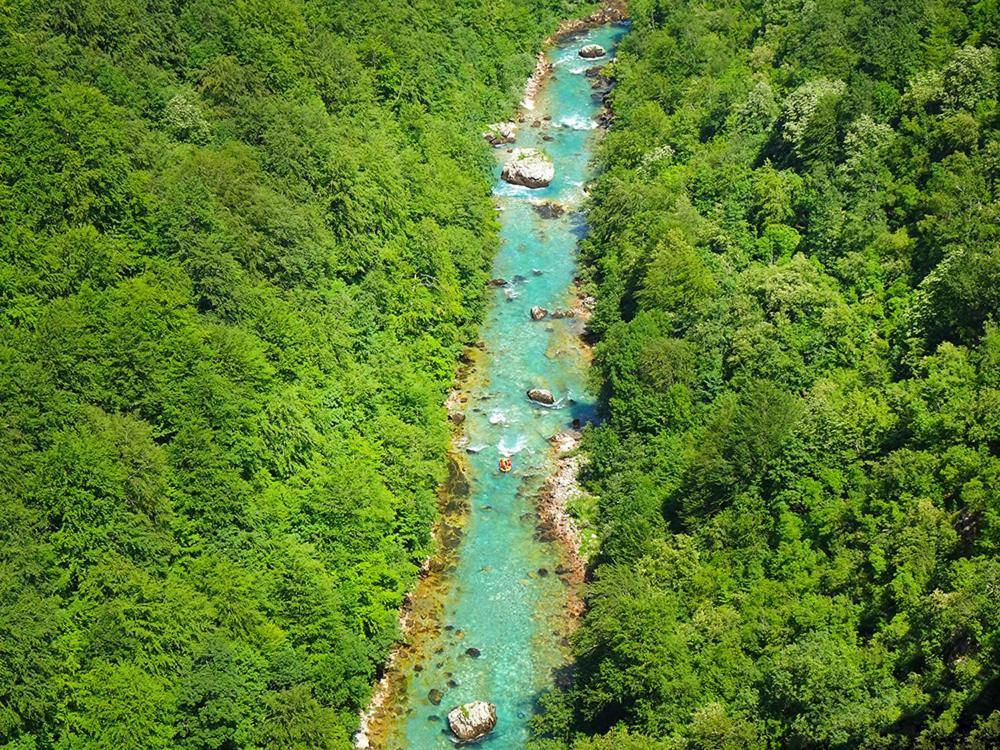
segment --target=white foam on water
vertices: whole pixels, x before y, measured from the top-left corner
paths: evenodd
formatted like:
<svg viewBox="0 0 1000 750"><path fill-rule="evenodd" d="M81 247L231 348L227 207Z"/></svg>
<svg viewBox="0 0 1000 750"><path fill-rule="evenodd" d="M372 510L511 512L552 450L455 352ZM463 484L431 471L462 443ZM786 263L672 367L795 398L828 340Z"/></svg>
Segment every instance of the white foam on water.
<svg viewBox="0 0 1000 750"><path fill-rule="evenodd" d="M523 436L518 436L513 445L508 444L506 436L500 439L497 448L499 453L504 456L511 456L516 454L523 450L527 443L527 439Z"/></svg>
<svg viewBox="0 0 1000 750"><path fill-rule="evenodd" d="M561 118L558 122L561 126L575 130L579 130L583 131L596 129L599 125L593 118L586 116L576 114Z"/></svg>
<svg viewBox="0 0 1000 750"><path fill-rule="evenodd" d="M494 188L494 195L505 198L521 198L531 196L536 190L523 186L511 184L501 180Z"/></svg>
<svg viewBox="0 0 1000 750"><path fill-rule="evenodd" d="M565 397L559 399L552 404L547 404L537 401L532 400L531 403L533 406L548 409L555 410L562 409L566 399Z"/></svg>
<svg viewBox="0 0 1000 750"><path fill-rule="evenodd" d="M493 425L505 425L509 424L506 414L501 409L493 409L489 416L489 422Z"/></svg>
<svg viewBox="0 0 1000 750"><path fill-rule="evenodd" d="M587 196L583 182L571 180L566 180L566 187L565 191L561 197L561 202L570 210L577 210Z"/></svg>

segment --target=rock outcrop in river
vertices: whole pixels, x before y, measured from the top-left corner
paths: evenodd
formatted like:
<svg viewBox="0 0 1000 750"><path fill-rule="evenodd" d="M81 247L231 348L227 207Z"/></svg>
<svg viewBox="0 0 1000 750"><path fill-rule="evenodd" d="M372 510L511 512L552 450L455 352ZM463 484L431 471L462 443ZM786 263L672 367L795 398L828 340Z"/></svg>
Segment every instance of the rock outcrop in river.
<svg viewBox="0 0 1000 750"><path fill-rule="evenodd" d="M543 202L533 204L534 209L539 216L546 219L556 219L562 216L566 210L563 205L555 201L541 201Z"/></svg>
<svg viewBox="0 0 1000 750"><path fill-rule="evenodd" d="M596 59L605 56L606 51L602 46L595 44L588 44L579 50L579 56L586 59Z"/></svg>
<svg viewBox="0 0 1000 750"><path fill-rule="evenodd" d="M494 704L484 701L474 701L454 708L448 714L448 720L451 730L458 739L465 742L477 740L487 735L495 728L497 721L496 708Z"/></svg>
<svg viewBox="0 0 1000 750"><path fill-rule="evenodd" d="M534 402L546 405L552 405L555 403L555 399L552 393L546 389L538 388L532 388L527 391L528 398Z"/></svg>
<svg viewBox="0 0 1000 750"><path fill-rule="evenodd" d="M506 182L533 188L540 188L549 185L554 177L554 166L547 156L538 149L530 148L515 148L504 166L502 172L502 177Z"/></svg>

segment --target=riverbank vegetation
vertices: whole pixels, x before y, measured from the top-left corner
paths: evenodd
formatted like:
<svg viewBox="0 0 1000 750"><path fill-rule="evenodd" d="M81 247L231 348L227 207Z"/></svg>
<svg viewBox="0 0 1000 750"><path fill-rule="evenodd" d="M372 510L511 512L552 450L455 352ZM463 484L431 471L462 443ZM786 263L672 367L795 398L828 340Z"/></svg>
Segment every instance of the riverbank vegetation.
<svg viewBox="0 0 1000 750"><path fill-rule="evenodd" d="M574 641L577 663L573 687L545 698L536 748L983 748L1000 746L1000 223L1000 117L998 89L999 16L997 3L936 0L698 1L638 0L630 4L634 25L614 65L613 126L603 142L584 255L600 301L591 325L599 338L596 375L608 421L587 435L587 484L601 498L597 514L601 543L586 618Z"/></svg>
<svg viewBox="0 0 1000 750"><path fill-rule="evenodd" d="M438 2L271 0L174 2L13 0L0 13L0 686L0 748L344 748L396 629L397 610L429 548L436 489L445 474L446 421L442 406L460 345L474 336L497 234L489 193L491 160L479 133L485 123L510 112L534 64L535 47L573 7L568 2L449 0Z"/></svg>

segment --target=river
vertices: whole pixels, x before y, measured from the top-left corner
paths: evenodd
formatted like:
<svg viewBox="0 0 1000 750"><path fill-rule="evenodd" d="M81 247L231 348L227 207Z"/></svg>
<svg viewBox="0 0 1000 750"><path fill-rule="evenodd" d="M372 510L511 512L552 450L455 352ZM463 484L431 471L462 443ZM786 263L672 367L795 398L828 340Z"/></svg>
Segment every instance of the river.
<svg viewBox="0 0 1000 750"><path fill-rule="evenodd" d="M531 320L530 309L537 305L552 311L571 308L577 264L576 244L585 231L582 206L601 105L595 98L585 70L610 58L624 28L612 24L563 41L546 52L553 68L518 130L516 147L539 147L554 161L555 178L547 188L531 189L505 184L499 176L507 148L497 148L495 195L503 240L492 273L511 282L507 288L494 288L495 298L482 328L484 353L470 382L461 446L483 449L467 458L469 512L455 562L432 591L418 591L417 596L438 597L435 609L441 619L429 631L417 635L395 667L401 675L389 708L388 725L374 744L392 750L430 750L454 747L446 722L449 708L478 698L497 704L498 728L480 744L490 750L520 750L528 739L528 722L540 693L553 683L553 671L567 662L567 605L571 594L560 576L560 549L539 537L534 498L554 466L549 439L578 419L585 422L593 417L594 405L586 387L587 361L580 339L583 322L574 318ZM526 398L527 388L548 388L559 400L555 409L538 406ZM554 200L568 210L557 218L542 218L534 204ZM607 57L596 61L579 58L579 49L594 42L608 49ZM504 475L497 470L501 453L512 453L513 471ZM552 118L533 128L533 119Z"/></svg>

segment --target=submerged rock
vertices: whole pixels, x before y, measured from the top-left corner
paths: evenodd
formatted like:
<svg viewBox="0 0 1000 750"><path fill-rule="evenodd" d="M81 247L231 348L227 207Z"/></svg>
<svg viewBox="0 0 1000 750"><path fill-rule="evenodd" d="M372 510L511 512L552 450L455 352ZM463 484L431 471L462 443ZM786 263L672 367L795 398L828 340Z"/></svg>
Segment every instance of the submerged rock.
<svg viewBox="0 0 1000 750"><path fill-rule="evenodd" d="M565 212L565 207L561 204L555 201L545 201L538 203L534 203L533 207L535 211L541 218L548 219L553 219L561 217Z"/></svg>
<svg viewBox="0 0 1000 750"><path fill-rule="evenodd" d="M555 403L555 399L552 393L546 389L538 388L532 388L527 391L527 395L529 399L538 403L546 405L552 405Z"/></svg>
<svg viewBox="0 0 1000 750"><path fill-rule="evenodd" d="M571 318L575 317L575 312L570 309L560 309L553 312L552 315L553 318Z"/></svg>
<svg viewBox="0 0 1000 750"><path fill-rule="evenodd" d="M466 742L480 739L488 734L495 728L497 721L496 708L494 704L478 700L453 708L448 714L449 725L456 738Z"/></svg>
<svg viewBox="0 0 1000 750"><path fill-rule="evenodd" d="M607 51L601 46L596 44L588 44L579 50L579 56L586 59L594 59L604 57Z"/></svg>
<svg viewBox="0 0 1000 750"><path fill-rule="evenodd" d="M530 148L519 148L513 150L512 154L504 165L501 176L506 182L531 188L538 188L548 186L554 177L554 166L547 156L538 149Z"/></svg>
<svg viewBox="0 0 1000 750"><path fill-rule="evenodd" d="M514 142L516 138L516 123L512 122L491 123L483 134L483 136L492 146L499 146Z"/></svg>
<svg viewBox="0 0 1000 750"><path fill-rule="evenodd" d="M466 655L472 658L477 658L481 655L481 651L477 648L473 647L466 648Z"/></svg>
<svg viewBox="0 0 1000 750"><path fill-rule="evenodd" d="M489 286L498 287L506 287L508 284L508 280L501 278L493 278L488 283Z"/></svg>
<svg viewBox="0 0 1000 750"><path fill-rule="evenodd" d="M536 321L544 319L548 315L548 311L544 308L539 306L535 306L531 308L530 313L531 318Z"/></svg>
<svg viewBox="0 0 1000 750"><path fill-rule="evenodd" d="M434 705L439 705L443 697L443 692L436 688L432 688L428 693L428 701Z"/></svg>

